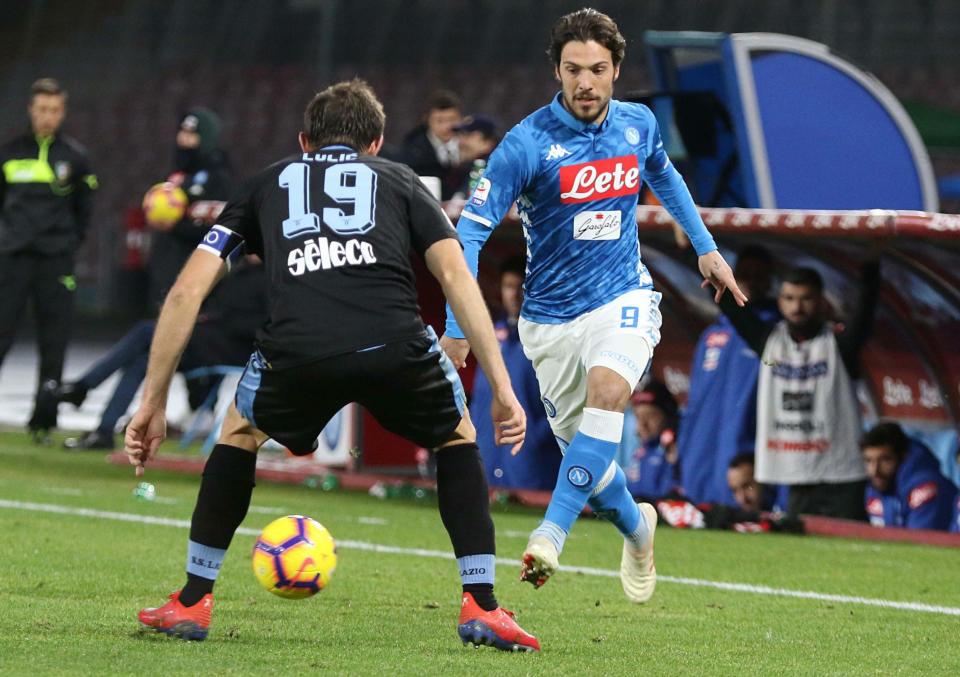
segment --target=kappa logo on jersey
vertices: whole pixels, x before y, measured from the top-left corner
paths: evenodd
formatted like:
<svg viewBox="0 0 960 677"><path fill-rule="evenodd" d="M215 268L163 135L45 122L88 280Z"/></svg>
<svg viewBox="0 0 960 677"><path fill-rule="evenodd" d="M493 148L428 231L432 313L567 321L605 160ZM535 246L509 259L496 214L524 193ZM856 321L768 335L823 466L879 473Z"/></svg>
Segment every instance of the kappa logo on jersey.
<svg viewBox="0 0 960 677"><path fill-rule="evenodd" d="M867 503L866 510L869 515L880 516L882 517L883 513L883 504L880 498L875 497L871 497Z"/></svg>
<svg viewBox="0 0 960 677"><path fill-rule="evenodd" d="M550 148L546 157L547 162L548 161L562 158L566 156L571 155L571 152L562 147L560 144L551 144Z"/></svg>
<svg viewBox="0 0 960 677"><path fill-rule="evenodd" d="M288 255L288 270L292 276L300 276L307 272L313 272L321 269L325 270L347 266L354 266L372 264L378 262L371 243L353 239L343 242L335 240L330 242L325 236L319 238L307 240L302 248L297 248L290 251Z"/></svg>
<svg viewBox="0 0 960 677"><path fill-rule="evenodd" d="M627 155L620 157L561 167L559 169L561 193L561 202L566 204L596 200L639 193L640 172L636 155Z"/></svg>
<svg viewBox="0 0 960 677"><path fill-rule="evenodd" d="M487 202L491 187L491 182L486 178L481 178L478 182L475 188L470 202L475 206L482 206Z"/></svg>

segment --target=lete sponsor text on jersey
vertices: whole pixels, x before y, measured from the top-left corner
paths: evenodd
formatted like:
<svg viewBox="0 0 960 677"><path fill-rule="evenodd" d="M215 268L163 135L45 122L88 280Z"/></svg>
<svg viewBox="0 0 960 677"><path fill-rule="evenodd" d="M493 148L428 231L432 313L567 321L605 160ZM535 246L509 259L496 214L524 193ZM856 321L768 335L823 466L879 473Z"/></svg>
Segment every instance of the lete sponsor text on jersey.
<svg viewBox="0 0 960 677"><path fill-rule="evenodd" d="M619 157L560 167L561 203L571 203L582 202L639 193L640 172L636 155L626 155Z"/></svg>

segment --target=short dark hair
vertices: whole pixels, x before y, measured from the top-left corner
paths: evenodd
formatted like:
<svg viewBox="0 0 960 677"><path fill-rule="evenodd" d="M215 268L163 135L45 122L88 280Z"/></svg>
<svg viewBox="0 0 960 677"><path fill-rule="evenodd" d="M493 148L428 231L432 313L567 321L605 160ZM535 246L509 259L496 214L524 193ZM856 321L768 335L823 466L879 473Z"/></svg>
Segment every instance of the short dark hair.
<svg viewBox="0 0 960 677"><path fill-rule="evenodd" d="M821 276L815 269L807 267L797 267L789 270L782 276L782 282L797 285L808 286L812 288L819 294L823 292L823 280Z"/></svg>
<svg viewBox="0 0 960 677"><path fill-rule="evenodd" d="M461 102L457 94L450 90L440 89L431 93L427 100L427 112L434 110L438 110L461 109Z"/></svg>
<svg viewBox="0 0 960 677"><path fill-rule="evenodd" d="M734 469L747 464L755 466L755 457L753 453L743 452L738 454L732 459L728 465L728 469Z"/></svg>
<svg viewBox="0 0 960 677"><path fill-rule="evenodd" d="M306 108L304 115L304 133L315 148L336 144L343 144L361 152L384 135L385 115L382 105L369 85L358 77L352 80L337 83L316 94Z"/></svg>
<svg viewBox="0 0 960 677"><path fill-rule="evenodd" d="M860 448L889 446L900 460L905 458L909 450L909 439L898 422L886 421L878 424L863 434L860 440Z"/></svg>
<svg viewBox="0 0 960 677"><path fill-rule="evenodd" d="M507 273L513 273L518 275L522 278L524 278L526 273L526 256L519 254L508 257L502 262L499 270L501 277Z"/></svg>
<svg viewBox="0 0 960 677"><path fill-rule="evenodd" d="M30 88L31 102L37 94L50 95L56 95L61 96L66 100L67 96L67 92L63 89L58 81L53 78L46 77L35 80Z"/></svg>
<svg viewBox="0 0 960 677"><path fill-rule="evenodd" d="M551 41L547 54L555 67L559 67L562 49L570 41L586 42L592 40L603 46L611 52L613 65L618 67L625 55L626 43L615 22L608 15L591 8L584 8L560 17L555 23L551 31Z"/></svg>

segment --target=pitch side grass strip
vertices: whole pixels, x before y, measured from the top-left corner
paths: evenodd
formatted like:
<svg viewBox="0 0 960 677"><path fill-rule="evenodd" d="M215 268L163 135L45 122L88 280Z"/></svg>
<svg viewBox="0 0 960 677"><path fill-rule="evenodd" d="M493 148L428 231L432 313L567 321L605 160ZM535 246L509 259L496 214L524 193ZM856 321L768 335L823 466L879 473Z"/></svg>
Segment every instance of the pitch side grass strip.
<svg viewBox="0 0 960 677"><path fill-rule="evenodd" d="M660 575L658 579L665 582L714 588L722 590L846 603L956 616L960 616L960 608L844 595L837 595L738 583L733 583ZM0 508L52 513L184 528L191 527L188 520L157 517L48 504L16 501L0 499ZM454 559L453 553L426 549L396 547L359 541L337 539L337 547L387 553L446 559ZM619 577L618 571L587 567L561 566L560 570L583 574L615 578ZM519 567L520 561L506 558L497 558L497 564ZM259 530L241 527L236 531L240 534L258 536Z"/></svg>

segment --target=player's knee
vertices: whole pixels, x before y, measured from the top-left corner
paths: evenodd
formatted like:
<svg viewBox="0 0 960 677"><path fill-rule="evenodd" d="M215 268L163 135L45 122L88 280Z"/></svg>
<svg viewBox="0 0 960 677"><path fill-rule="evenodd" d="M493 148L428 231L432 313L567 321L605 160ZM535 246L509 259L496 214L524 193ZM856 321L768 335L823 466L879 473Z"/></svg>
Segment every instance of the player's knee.
<svg viewBox="0 0 960 677"><path fill-rule="evenodd" d="M267 439L266 435L258 430L238 412L234 404L231 404L224 418L218 443L225 444L252 452L256 452Z"/></svg>
<svg viewBox="0 0 960 677"><path fill-rule="evenodd" d="M594 366L588 373L586 407L611 411L624 411L631 392L630 385L622 375L606 367L600 366Z"/></svg>

